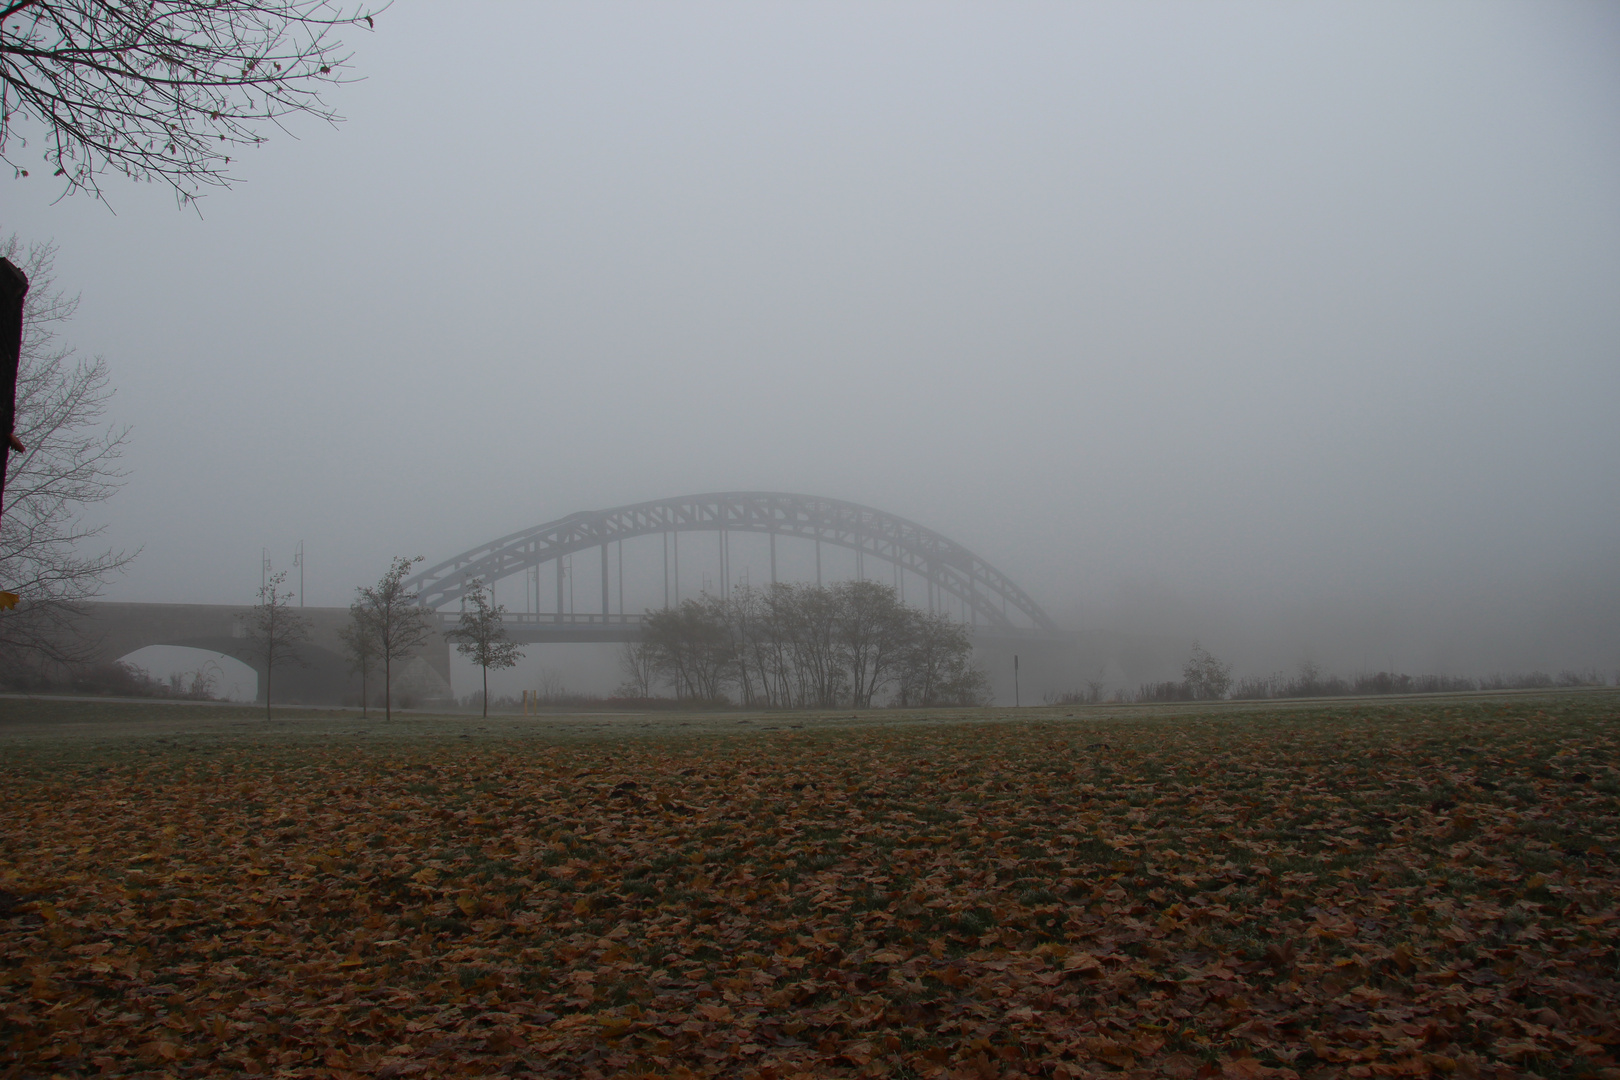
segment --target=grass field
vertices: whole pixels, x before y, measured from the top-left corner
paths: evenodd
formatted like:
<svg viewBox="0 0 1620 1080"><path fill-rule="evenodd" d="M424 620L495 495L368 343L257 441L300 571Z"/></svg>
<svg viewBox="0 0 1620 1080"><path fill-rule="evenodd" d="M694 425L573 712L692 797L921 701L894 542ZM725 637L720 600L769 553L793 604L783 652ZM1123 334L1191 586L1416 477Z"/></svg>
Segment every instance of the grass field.
<svg viewBox="0 0 1620 1080"><path fill-rule="evenodd" d="M1620 978L1620 693L1591 691L1324 702L851 714L561 714L539 718L373 717L196 706L0 699L0 1068L5 1075L550 1076L1303 1076L1618 1077Z"/></svg>

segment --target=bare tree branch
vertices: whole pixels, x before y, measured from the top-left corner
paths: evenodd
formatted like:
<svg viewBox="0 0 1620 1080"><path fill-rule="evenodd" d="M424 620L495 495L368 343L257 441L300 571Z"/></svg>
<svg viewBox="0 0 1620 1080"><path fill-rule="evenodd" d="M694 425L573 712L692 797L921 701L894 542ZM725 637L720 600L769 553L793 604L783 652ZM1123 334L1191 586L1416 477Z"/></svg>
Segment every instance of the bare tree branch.
<svg viewBox="0 0 1620 1080"><path fill-rule="evenodd" d="M228 187L232 180L227 170L236 147L263 143L262 127L294 114L308 114L334 124L341 119L320 98L324 87L350 81L342 74L352 57L335 35L340 27L373 26L378 9L349 9L324 0L21 0L0 11L0 158L20 176L29 175L18 152L28 145L22 131L38 126L45 165L66 181L66 194L84 190L103 198L98 177L109 170L134 179L169 183L183 204L197 198L204 187Z"/></svg>

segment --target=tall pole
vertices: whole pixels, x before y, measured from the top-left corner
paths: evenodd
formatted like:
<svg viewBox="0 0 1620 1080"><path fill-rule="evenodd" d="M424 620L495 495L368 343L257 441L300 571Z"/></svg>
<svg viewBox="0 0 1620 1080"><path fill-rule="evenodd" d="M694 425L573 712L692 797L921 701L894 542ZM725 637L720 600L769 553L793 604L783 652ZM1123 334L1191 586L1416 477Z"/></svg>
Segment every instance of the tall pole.
<svg viewBox="0 0 1620 1080"><path fill-rule="evenodd" d="M622 536L617 542L617 555L619 616L622 623L624 616L624 605L623 548L623 541Z"/></svg>
<svg viewBox="0 0 1620 1080"><path fill-rule="evenodd" d="M663 571L664 593L664 609L668 610L670 606L669 532L665 530L662 535L663 543Z"/></svg>
<svg viewBox="0 0 1620 1080"><path fill-rule="evenodd" d="M776 532L769 533L770 551L770 561L771 583L774 587L777 583L776 542Z"/></svg>
<svg viewBox="0 0 1620 1080"><path fill-rule="evenodd" d="M1020 707L1021 703L1019 692L1019 659L1016 653L1014 659L1015 683L1015 708Z"/></svg>
<svg viewBox="0 0 1620 1080"><path fill-rule="evenodd" d="M601 609L604 626L608 621L610 611L609 576L609 566L608 543L604 540L600 546Z"/></svg>
<svg viewBox="0 0 1620 1080"><path fill-rule="evenodd" d="M304 597L304 541L300 539L294 558L294 564L299 568L299 605L301 609L305 606Z"/></svg>

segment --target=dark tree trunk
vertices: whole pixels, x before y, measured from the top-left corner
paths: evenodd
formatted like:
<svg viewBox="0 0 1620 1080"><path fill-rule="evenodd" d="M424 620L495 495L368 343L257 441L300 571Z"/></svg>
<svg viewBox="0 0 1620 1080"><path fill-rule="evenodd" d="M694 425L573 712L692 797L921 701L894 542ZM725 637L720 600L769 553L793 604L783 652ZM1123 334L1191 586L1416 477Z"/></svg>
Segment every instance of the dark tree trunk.
<svg viewBox="0 0 1620 1080"><path fill-rule="evenodd" d="M15 398L23 325L23 304L29 285L26 275L7 259L0 258L0 507L3 507L5 474L11 446L9 441L15 429Z"/></svg>

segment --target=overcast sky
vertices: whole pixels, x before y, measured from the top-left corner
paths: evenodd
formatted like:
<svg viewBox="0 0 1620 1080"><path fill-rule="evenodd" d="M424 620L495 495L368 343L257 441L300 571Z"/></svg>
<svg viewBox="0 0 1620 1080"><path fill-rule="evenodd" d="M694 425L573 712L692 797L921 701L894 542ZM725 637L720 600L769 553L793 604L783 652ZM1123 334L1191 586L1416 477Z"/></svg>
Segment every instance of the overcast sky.
<svg viewBox="0 0 1620 1080"><path fill-rule="evenodd" d="M79 195L62 201L45 170L4 183L0 229L59 243L59 282L84 296L71 340L112 365L116 418L131 425L128 486L106 509L111 543L143 550L108 599L251 603L263 546L281 566L306 542L308 603L344 604L397 553L443 559L496 536L584 509L733 487L814 493L870 504L939 529L1005 570L1069 627L1198 637L1245 672L1324 664L1474 672L1620 663L1620 5L1591 4L604 4L396 3L368 32L350 32L357 82L328 96L345 124L296 123L244 157L236 186L182 212L162 188L105 181L111 209Z"/></svg>

